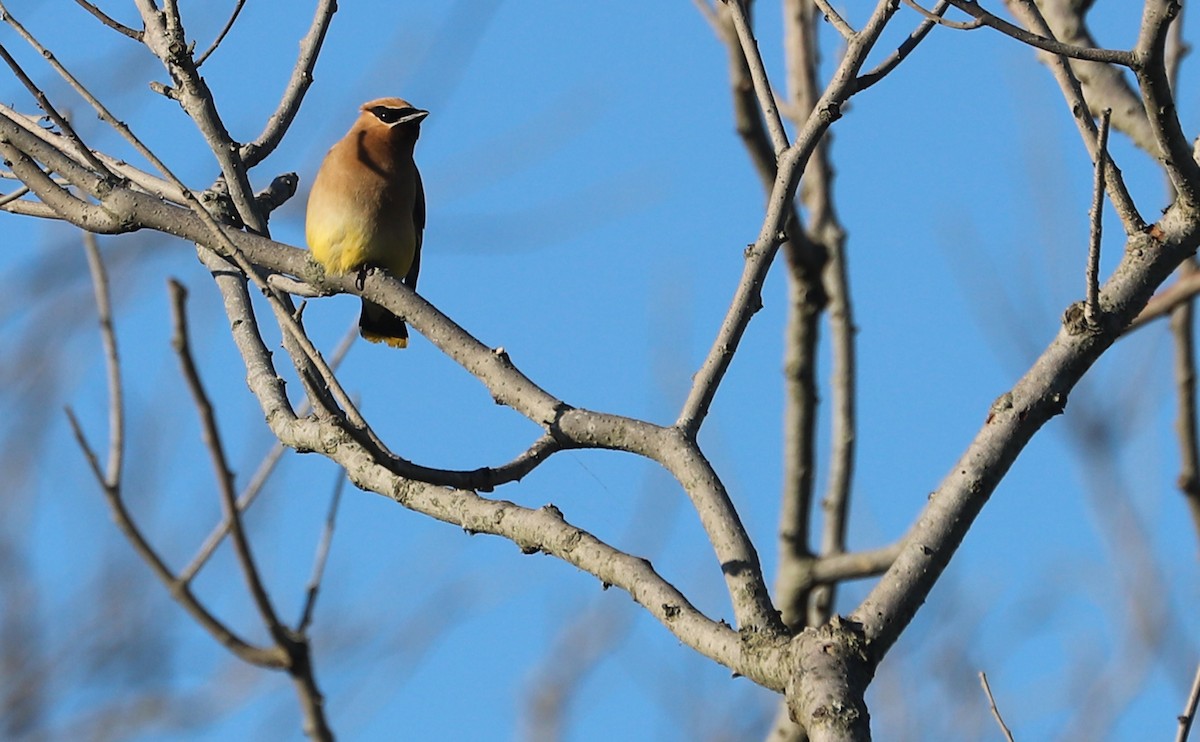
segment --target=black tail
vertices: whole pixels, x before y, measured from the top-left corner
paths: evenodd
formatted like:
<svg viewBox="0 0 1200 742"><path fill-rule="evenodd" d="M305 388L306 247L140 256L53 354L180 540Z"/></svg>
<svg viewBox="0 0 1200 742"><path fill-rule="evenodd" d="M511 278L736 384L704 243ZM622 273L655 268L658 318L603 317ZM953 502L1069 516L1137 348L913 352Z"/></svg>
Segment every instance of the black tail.
<svg viewBox="0 0 1200 742"><path fill-rule="evenodd" d="M359 321L360 333L366 340L377 343L382 342L392 347L405 348L408 342L408 333L404 321L383 307L364 300L362 304L362 310Z"/></svg>

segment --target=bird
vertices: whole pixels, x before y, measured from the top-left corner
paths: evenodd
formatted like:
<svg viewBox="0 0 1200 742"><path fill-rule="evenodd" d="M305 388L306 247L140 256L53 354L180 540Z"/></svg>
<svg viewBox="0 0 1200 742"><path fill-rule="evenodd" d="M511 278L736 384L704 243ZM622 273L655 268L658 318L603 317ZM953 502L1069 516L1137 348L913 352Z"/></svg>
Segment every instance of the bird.
<svg viewBox="0 0 1200 742"><path fill-rule="evenodd" d="M319 168L308 197L305 227L306 238L312 257L333 275L357 274L360 289L367 272L380 267L415 291L417 283L426 215L425 197L421 177L413 156L421 123L429 114L401 98L384 97L360 105L358 118L345 136L331 147ZM404 321L383 307L363 299L359 323L361 337L401 349L408 345L408 332Z"/></svg>

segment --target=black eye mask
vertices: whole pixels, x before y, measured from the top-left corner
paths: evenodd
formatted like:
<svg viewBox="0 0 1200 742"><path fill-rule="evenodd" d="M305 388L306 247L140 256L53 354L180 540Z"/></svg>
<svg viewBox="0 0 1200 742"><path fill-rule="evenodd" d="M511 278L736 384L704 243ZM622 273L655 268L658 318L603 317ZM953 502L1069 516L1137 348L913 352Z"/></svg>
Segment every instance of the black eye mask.
<svg viewBox="0 0 1200 742"><path fill-rule="evenodd" d="M369 111L384 124L393 124L399 121L403 118L419 112L419 109L410 107L402 108L392 108L384 106L376 106Z"/></svg>

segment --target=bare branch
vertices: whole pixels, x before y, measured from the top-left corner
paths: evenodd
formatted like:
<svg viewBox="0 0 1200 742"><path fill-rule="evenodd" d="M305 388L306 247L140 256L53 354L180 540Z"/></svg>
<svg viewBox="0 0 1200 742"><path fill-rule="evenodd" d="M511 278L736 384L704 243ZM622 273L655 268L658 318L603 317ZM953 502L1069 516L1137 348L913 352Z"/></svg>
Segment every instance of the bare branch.
<svg viewBox="0 0 1200 742"><path fill-rule="evenodd" d="M506 354L491 351L396 280L378 273L365 279L362 294L410 320L415 328L492 389L497 399L552 430L554 438L576 445L628 450L661 462L679 479L695 502L702 523L709 532L720 563L726 566L726 580L740 625L769 629L777 619L764 586L756 554L721 484L692 443L678 439L676 431L617 416L573 409L537 388L513 367ZM252 371L251 378L266 377L272 384L250 383L275 434L291 447L318 451L338 460L347 470L364 464L349 464L335 455L347 445L341 433L312 437L317 421L296 419L293 415L278 417L271 412L285 402L277 386L269 356L244 313L251 311L242 286L235 293L240 303L236 308L229 306L231 288L226 286L224 293L235 333L235 341L247 359L248 369L261 365L261 371ZM221 262L201 256L218 275L218 286L245 280L228 273L219 273ZM231 231L253 253L264 240ZM325 278L353 290L354 276ZM392 468L385 460L384 469L393 477ZM290 266L290 272L299 273L298 266ZM285 268L286 263L276 263L275 269ZM390 291L375 291L388 284ZM270 254L262 252L263 264ZM382 463L375 457L373 467Z"/></svg>
<svg viewBox="0 0 1200 742"><path fill-rule="evenodd" d="M115 177L84 144L67 119L59 113L42 90L32 81L4 46L0 44L0 55L8 65L15 75L33 96L38 104L71 142L86 161L88 166L106 177ZM6 20L24 36L24 30L11 17L6 15Z"/></svg>
<svg viewBox="0 0 1200 742"><path fill-rule="evenodd" d="M1135 69L1144 106L1161 153L1162 164L1178 197L1192 204L1200 203L1200 165L1196 162L1192 145L1183 131L1179 120L1166 65L1165 53L1170 27L1180 8L1180 3L1166 0L1146 0L1142 23L1135 52L1138 64Z"/></svg>
<svg viewBox="0 0 1200 742"><path fill-rule="evenodd" d="M177 85L171 93L202 134L221 170L223 180L240 219L251 231L260 234L267 234L266 220L257 208L248 179L248 167L239 154L239 149L228 132L216 108L212 94L193 60L176 3L167 0L161 13L150 3L138 3L145 27L143 42L160 60ZM163 170L157 160L151 160L159 170Z"/></svg>
<svg viewBox="0 0 1200 742"><path fill-rule="evenodd" d="M1043 29L1033 29L1038 33L1032 33L986 11L974 0L948 0L950 4L990 27L1021 42L1054 54L1082 60L1115 64L1133 69L1137 67L1138 61L1134 53L1126 51L1078 47L1063 43L1055 39ZM1032 0L1006 0L1011 8L1014 4L1018 4L1030 12L1037 12Z"/></svg>
<svg viewBox="0 0 1200 742"><path fill-rule="evenodd" d="M1144 326L1154 320L1166 315L1182 303L1188 302L1200 292L1200 272L1189 272L1181 274L1173 284L1156 295L1150 300L1142 311L1128 326L1125 333L1130 333Z"/></svg>
<svg viewBox="0 0 1200 742"><path fill-rule="evenodd" d="M230 533L243 575L255 604L265 625L276 642L282 646L287 638L286 631L277 616L263 585L252 555L249 542L244 532L237 506L232 473L228 465L212 405L200 379L191 354L185 305L187 292L182 284L172 278L169 283L174 330L172 344L179 358L182 374L191 394L201 422L202 434L213 468L225 518L230 523Z"/></svg>
<svg viewBox="0 0 1200 742"><path fill-rule="evenodd" d="M822 502L823 517L821 547L821 556L835 555L844 552L848 512L854 466L857 431L856 382L858 372L853 311L850 294L844 232L834 215L830 201L832 176L828 172L822 182L825 191L820 198L824 206L821 224L814 222L813 229L823 229L821 242L826 249L828 257L822 281L829 300L828 308L831 334L833 363L831 375L832 406L831 450L826 495ZM809 625L817 625L827 620L831 614L835 591L835 585L827 585L814 592L810 599Z"/></svg>
<svg viewBox="0 0 1200 742"><path fill-rule="evenodd" d="M996 704L985 673L980 671L978 675L989 704L990 710L997 724L1000 728L1007 742L1014 742L1011 732L1006 725L1003 720Z"/></svg>
<svg viewBox="0 0 1200 742"><path fill-rule="evenodd" d="M821 280L829 252L822 240L832 232L805 229L795 205L788 219L788 241L783 245L788 281L788 309L784 351L784 383L785 387L783 469L778 541L779 558L774 593L785 625L793 632L801 630L806 618L809 590L806 571L813 561L810 541L810 523L816 466L815 459L818 412L817 366L819 319L829 300ZM784 6L784 43L788 93L787 114L798 128L811 116L821 92L818 73L821 54L815 5L804 0L787 0ZM829 225L832 177L828 166L829 132L814 151L800 195L814 221ZM772 168L764 173L763 186L769 190L777 173L772 160ZM762 147L747 143L751 153Z"/></svg>
<svg viewBox="0 0 1200 742"><path fill-rule="evenodd" d="M5 200L4 204L0 205L0 209L8 213L47 219L62 219L61 214L40 201L18 199L12 200ZM0 155L4 151L0 149Z"/></svg>
<svg viewBox="0 0 1200 742"><path fill-rule="evenodd" d="M1177 480L1178 486L1188 506L1196 533L1200 536L1200 432L1198 432L1194 332L1194 303L1189 299L1176 305L1170 312L1170 324L1173 343L1175 385L1177 390L1175 425L1180 455L1180 472ZM1181 281L1200 272L1193 257L1182 264L1178 274Z"/></svg>
<svg viewBox="0 0 1200 742"><path fill-rule="evenodd" d="M816 104L794 142L778 157L778 172L770 194L763 224L756 242L747 248L745 265L733 300L712 346L694 380L676 425L689 435L694 435L701 425L752 315L761 305L761 286L779 245L786 236L784 230L800 176L827 129L841 114L841 106L854 92L854 82L867 55L896 9L889 0L880 0L863 30L851 41L829 85Z"/></svg>
<svg viewBox="0 0 1200 742"><path fill-rule="evenodd" d="M874 660L879 661L914 615L985 502L1022 449L1043 424L1063 409L1068 394L1082 375L1119 336L1120 330L1145 304L1155 287L1200 243L1200 218L1178 201L1155 226L1152 234L1137 233L1128 238L1122 261L1101 290L1101 302L1107 309L1110 320L1099 331L1089 331L1081 320L1078 304L1067 313L1057 336L1015 386L998 400L980 431L934 493L905 538L905 546L897 560L852 616L863 624L864 635L872 642Z"/></svg>
<svg viewBox="0 0 1200 742"><path fill-rule="evenodd" d="M142 32L129 27L116 21L102 11L92 3L87 0L76 0L77 3L98 19L105 25L133 40L140 42L142 41Z"/></svg>
<svg viewBox="0 0 1200 742"><path fill-rule="evenodd" d="M339 474L334 488L321 537L314 560L312 572L306 591L306 598L296 630L301 633L306 632L312 621L316 601L320 587L331 544L342 493L346 478Z"/></svg>
<svg viewBox="0 0 1200 742"><path fill-rule="evenodd" d="M906 5L919 13L932 25L939 25L956 30L973 30L982 26L984 21L977 19L970 21L952 21L943 17L944 11L949 6L949 2L939 2L933 11L927 10L914 0L903 0Z"/></svg>
<svg viewBox="0 0 1200 742"><path fill-rule="evenodd" d="M1112 109L1112 127L1128 136L1140 148L1155 158L1159 157L1159 149L1138 92L1132 87L1122 68L1109 64L1076 60L1071 60L1070 65L1080 83L1090 111L1095 118L1105 109ZM1054 38L1076 47L1095 47L1095 41L1088 28L1083 7L1078 2L1052 2L1040 4L1039 8ZM1038 56L1044 63L1052 63L1055 55L1040 50Z"/></svg>
<svg viewBox="0 0 1200 742"><path fill-rule="evenodd" d="M767 75L763 61L747 17L745 0L723 0L729 8L735 29L753 82L772 142L776 157L788 147L788 139L784 129L778 106Z"/></svg>
<svg viewBox="0 0 1200 742"><path fill-rule="evenodd" d="M170 284L175 334L173 340L184 376L201 419L204 440L215 472L225 518L229 524L230 537L245 581L262 620L278 650L287 660L281 665L292 678L303 710L305 733L315 740L332 740L333 736L325 717L323 697L316 683L311 658L311 648L302 628L294 632L280 621L270 601L253 558L249 543L244 531L233 485L233 476L228 467L212 406L202 385L190 351L185 310L186 289L173 279ZM308 600L315 600L315 589Z"/></svg>
<svg viewBox="0 0 1200 742"><path fill-rule="evenodd" d="M237 511L241 513L245 512L261 492L287 448L280 441L276 440L257 468L237 500ZM205 540L189 564L180 574L180 580L188 584L206 563L229 531L230 523L229 519L224 519L213 530ZM357 322L345 334L331 357L330 365L333 370L337 369L347 353L354 339L358 337ZM300 416L308 415L312 408L307 400L300 408L296 414Z"/></svg>
<svg viewBox="0 0 1200 742"><path fill-rule="evenodd" d="M1095 163L1101 159L1097 152L1098 130L1083 93L1082 87L1065 56L1060 54L1047 62L1062 91L1089 154ZM1127 235L1133 235L1145 228L1145 222L1139 213L1127 189L1123 178L1112 157L1103 158L1107 163L1105 177L1109 198L1124 226ZM1027 0L1007 0L1015 15L1024 23L1036 32L1049 36L1052 32L1035 4ZM951 0L956 3L962 0Z"/></svg>
<svg viewBox="0 0 1200 742"><path fill-rule="evenodd" d="M221 644L242 660L258 666L280 668L286 665L287 657L276 648L263 648L252 645L242 639L208 611L192 593L189 587L177 580L134 522L121 496L121 482L108 483L93 449L88 445L82 426L69 408L67 415L75 437L103 491L115 521L136 552L168 590L170 594L193 618L203 628Z"/></svg>
<svg viewBox="0 0 1200 742"><path fill-rule="evenodd" d="M95 234L83 232L83 243L92 279L108 380L109 402L109 425L110 431L109 454L103 482L110 487L118 487L122 481L125 433L123 387L121 379L121 367L112 315L110 284L99 251Z"/></svg>
<svg viewBox="0 0 1200 742"><path fill-rule="evenodd" d="M245 4L245 0L237 0L235 7L225 25L217 35L209 48L196 58L195 66L199 68L213 52L214 53L229 32L239 16Z"/></svg>
<svg viewBox="0 0 1200 742"><path fill-rule="evenodd" d="M1194 721L1197 708L1200 703L1200 667L1198 665L1183 712L1178 718L1178 727L1175 742L1187 742L1191 727Z"/></svg>
<svg viewBox="0 0 1200 742"><path fill-rule="evenodd" d="M312 25L300 44L300 52L290 80L277 109L269 118L263 132L253 142L243 145L239 154L247 168L253 167L273 152L290 126L313 79L313 71L333 15L337 8L335 0L320 0L315 11Z"/></svg>
<svg viewBox="0 0 1200 742"><path fill-rule="evenodd" d="M814 0L814 2L820 9L826 20L830 22L844 38L848 41L854 37L857 33L850 24L845 21L834 9L828 0Z"/></svg>
<svg viewBox="0 0 1200 742"><path fill-rule="evenodd" d="M809 585L831 584L842 581L872 577L883 573L889 569L901 551L903 543L898 542L887 546L865 551L837 553L815 559L809 567Z"/></svg>
<svg viewBox="0 0 1200 742"><path fill-rule="evenodd" d="M1178 73L1183 60L1191 51L1191 46L1183 39L1183 5L1177 9L1176 19L1168 26L1167 35L1164 44L1164 68L1173 93L1177 92Z"/></svg>
<svg viewBox="0 0 1200 742"><path fill-rule="evenodd" d="M9 164L12 170L58 218L62 218L90 232L112 234L129 231L130 227L117 219L101 205L94 205L75 197L56 183L21 149L13 146L14 139L0 133L0 153ZM5 210L19 212L27 202L16 200L5 204ZM49 215L36 208L37 204L30 204L32 214L42 216ZM96 183L95 178L83 178L84 182ZM67 167L75 167L73 163Z"/></svg>
<svg viewBox="0 0 1200 742"><path fill-rule="evenodd" d="M295 342L308 362L312 364L344 410L353 425L367 436L375 437L326 364L297 323L281 297L270 290L265 281L245 258L197 198L166 166L162 161L141 142L125 124L119 121L63 68L51 57L51 62L76 90L87 99L103 120L120 133L178 189L220 249L226 251L236 264L262 288L280 324L288 334L289 342ZM18 175L25 174L34 181L22 179L49 205L72 222L91 231L108 232L127 231L130 227L118 220L115 225L100 217L95 207L73 199L51 183L41 170L31 163L22 162ZM94 177L76 177L69 178L99 197ZM0 135L0 152L8 154L11 148L7 148ZM23 155L14 152L9 159L21 159ZM54 152L58 159L69 163L66 157ZM211 244L210 239L197 239L198 243ZM57 170L64 172L57 164L48 161ZM384 448L376 437L375 445ZM72 162L69 168L79 170ZM157 19L157 10L152 13Z"/></svg>
<svg viewBox="0 0 1200 742"><path fill-rule="evenodd" d="M1097 140L1097 155L1094 168L1094 185L1093 200L1090 213L1089 248L1086 276L1085 318L1090 327L1098 327L1101 319L1101 309L1099 305L1099 272L1103 211L1105 188L1105 164L1108 156L1107 146L1111 109L1107 109L1101 114Z"/></svg>
<svg viewBox="0 0 1200 742"><path fill-rule="evenodd" d="M298 174L290 172L275 177L267 188L255 195L255 201L262 214L268 215L288 201L295 195L299 182Z"/></svg>
<svg viewBox="0 0 1200 742"><path fill-rule="evenodd" d="M861 75L856 84L856 93L864 90L882 79L902 62L925 38L937 23L928 19L924 19L896 50L870 71ZM948 0L939 0L930 13L939 19L949 6Z"/></svg>
<svg viewBox="0 0 1200 742"><path fill-rule="evenodd" d="M99 152L93 152L110 171L131 182L146 192L181 205L186 204L186 198L182 191L169 181L149 174L126 163ZM79 168L85 169L84 156L77 144L66 141L64 137L39 125L38 117L26 116L0 102L0 113L10 119L25 131L51 147L61 155L71 158Z"/></svg>
<svg viewBox="0 0 1200 742"><path fill-rule="evenodd" d="M26 186L22 185L13 191L13 192L0 197L0 207L4 207L11 202L15 201L30 193L30 189Z"/></svg>
<svg viewBox="0 0 1200 742"><path fill-rule="evenodd" d="M375 454L355 439L340 436L333 420L288 419L270 413L277 404L278 385L255 383L255 379L278 381L270 371L271 361L251 321L233 323L235 339L250 372L251 389L260 400L272 430L287 446L324 453L342 466L357 487L385 494L405 507L474 532L487 532L510 539L527 551L544 551L587 571L605 583L621 587L686 644L766 686L781 689L782 677L766 674L771 665L767 658L774 652L785 652L782 641L766 651L750 653L735 631L702 615L672 586L660 577L646 561L619 551L569 523L553 505L533 511L511 503L484 499L472 491L436 486L402 478L377 462ZM621 430L630 448L648 448L662 433L653 433L655 425L566 409L555 428L568 439L591 444L612 439L612 427ZM216 276L231 317L241 317L249 305L245 276L227 271ZM435 310L405 315L428 337L440 343L445 339L429 317ZM457 343L463 347L464 365L472 368L475 341L458 329ZM691 474L695 463L685 459L675 462L677 470ZM745 585L744 570L733 584ZM741 566L729 560L730 572ZM403 298L419 301L415 294ZM735 598L735 607L745 601Z"/></svg>

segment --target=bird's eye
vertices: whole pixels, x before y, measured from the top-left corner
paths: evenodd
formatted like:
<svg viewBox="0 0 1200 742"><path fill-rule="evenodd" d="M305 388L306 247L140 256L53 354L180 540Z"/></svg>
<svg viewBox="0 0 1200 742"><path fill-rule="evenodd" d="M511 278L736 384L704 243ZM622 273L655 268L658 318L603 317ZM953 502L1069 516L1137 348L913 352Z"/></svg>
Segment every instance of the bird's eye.
<svg viewBox="0 0 1200 742"><path fill-rule="evenodd" d="M415 108L393 108L382 106L378 106L370 110L382 123L391 124L398 122L402 118L415 112Z"/></svg>

